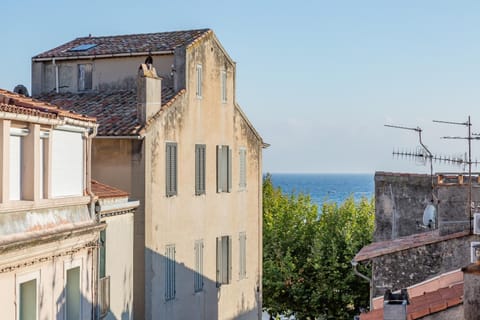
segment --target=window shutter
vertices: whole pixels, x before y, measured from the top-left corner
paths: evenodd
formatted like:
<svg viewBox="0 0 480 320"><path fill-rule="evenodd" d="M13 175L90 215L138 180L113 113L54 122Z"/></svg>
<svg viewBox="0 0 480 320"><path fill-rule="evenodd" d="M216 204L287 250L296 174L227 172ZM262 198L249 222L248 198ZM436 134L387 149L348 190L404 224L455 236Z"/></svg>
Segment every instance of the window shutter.
<svg viewBox="0 0 480 320"><path fill-rule="evenodd" d="M206 149L206 145L202 145L202 148L200 149L201 153L201 157L200 158L201 162L200 169L200 189L203 195L204 194L206 193Z"/></svg>
<svg viewBox="0 0 480 320"><path fill-rule="evenodd" d="M176 143L167 143L166 146L166 196L172 196L177 194L177 147Z"/></svg>
<svg viewBox="0 0 480 320"><path fill-rule="evenodd" d="M222 192L222 150L222 146L217 146L216 149L217 167L217 192Z"/></svg>
<svg viewBox="0 0 480 320"><path fill-rule="evenodd" d="M228 177L227 179L228 181L227 192L231 192L232 190L232 150L229 148L227 148L227 158L228 156L227 163L227 173Z"/></svg>
<svg viewBox="0 0 480 320"><path fill-rule="evenodd" d="M199 146L200 145L195 145L195 194L198 195L200 194L200 154L201 150Z"/></svg>
<svg viewBox="0 0 480 320"><path fill-rule="evenodd" d="M222 238L217 236L216 241L216 277L217 287L219 287L222 281Z"/></svg>
<svg viewBox="0 0 480 320"><path fill-rule="evenodd" d="M230 236L227 237L228 247L228 276L227 283L231 283L232 277L232 240Z"/></svg>
<svg viewBox="0 0 480 320"><path fill-rule="evenodd" d="M240 168L240 177L239 187L243 189L246 188L246 149L241 147L239 155L240 157L240 164L239 162Z"/></svg>

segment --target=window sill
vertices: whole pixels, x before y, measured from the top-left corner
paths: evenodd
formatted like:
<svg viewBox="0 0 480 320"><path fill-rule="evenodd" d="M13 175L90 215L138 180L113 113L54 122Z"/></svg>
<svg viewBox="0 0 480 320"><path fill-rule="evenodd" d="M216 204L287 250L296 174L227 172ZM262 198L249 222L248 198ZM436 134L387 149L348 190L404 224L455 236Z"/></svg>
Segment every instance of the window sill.
<svg viewBox="0 0 480 320"><path fill-rule="evenodd" d="M75 196L73 197L67 197L47 199L40 199L36 201L22 200L9 201L9 202L0 204L0 214L5 213L10 213L20 211L54 208L79 205L85 205L90 203L90 196Z"/></svg>

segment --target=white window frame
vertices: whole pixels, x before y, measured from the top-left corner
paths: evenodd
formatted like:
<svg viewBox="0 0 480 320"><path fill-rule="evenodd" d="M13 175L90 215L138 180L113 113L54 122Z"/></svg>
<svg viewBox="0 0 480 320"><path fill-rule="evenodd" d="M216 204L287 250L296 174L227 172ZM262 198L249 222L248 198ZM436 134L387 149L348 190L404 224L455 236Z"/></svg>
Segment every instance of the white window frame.
<svg viewBox="0 0 480 320"><path fill-rule="evenodd" d="M227 103L228 96L227 93L227 71L225 70L221 70L220 74L221 88L221 102L225 104L226 103Z"/></svg>
<svg viewBox="0 0 480 320"><path fill-rule="evenodd" d="M66 291L67 285L67 274L68 270L73 269L79 267L79 277L80 275L79 282L80 280L79 286L81 298L84 294L83 287L83 259L79 258L80 259L76 259L69 261L64 261L64 270L63 293L63 304L64 314L63 312L64 319L67 319L67 289ZM80 299L80 312L79 319L83 319L83 308L82 299Z"/></svg>
<svg viewBox="0 0 480 320"><path fill-rule="evenodd" d="M240 149L239 147L239 189L241 190L245 190L247 186L247 151L245 147L241 147Z"/></svg>
<svg viewBox="0 0 480 320"><path fill-rule="evenodd" d="M203 68L201 64L197 64L196 69L196 97L200 99L202 98L203 90Z"/></svg>
<svg viewBox="0 0 480 320"><path fill-rule="evenodd" d="M39 270L31 272L17 275L16 276L16 315L15 319L20 320L20 288L21 284L25 283L32 280L36 280L36 319L38 320L39 318L39 299L40 277L40 272Z"/></svg>
<svg viewBox="0 0 480 320"><path fill-rule="evenodd" d="M91 63L82 63L77 65L77 83L78 91L84 92L85 91L91 91L93 88L93 64ZM89 87L87 87L87 75L88 71L90 74L90 79ZM89 68L91 70L85 70Z"/></svg>
<svg viewBox="0 0 480 320"><path fill-rule="evenodd" d="M240 232L239 235L239 278L240 280L245 279L247 278L246 273L247 275L246 269L247 249L247 239L246 232Z"/></svg>
<svg viewBox="0 0 480 320"><path fill-rule="evenodd" d="M204 285L203 263L204 257L204 243L203 239L200 239L195 241L195 245L194 249L195 259L194 282L194 291L195 293L203 291Z"/></svg>

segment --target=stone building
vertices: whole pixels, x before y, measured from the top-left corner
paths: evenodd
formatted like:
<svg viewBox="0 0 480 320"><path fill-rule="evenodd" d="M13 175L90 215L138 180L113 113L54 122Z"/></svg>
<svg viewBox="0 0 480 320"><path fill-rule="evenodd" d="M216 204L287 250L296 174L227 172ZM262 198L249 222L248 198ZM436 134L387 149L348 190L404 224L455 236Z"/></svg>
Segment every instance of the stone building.
<svg viewBox="0 0 480 320"><path fill-rule="evenodd" d="M94 198L90 186L91 169L90 165L92 137L96 134L97 125L94 118L62 110L55 106L0 89L0 289L0 307L2 319L92 319L96 314L97 270L97 245L100 232L105 228L95 219Z"/></svg>
<svg viewBox="0 0 480 320"><path fill-rule="evenodd" d="M32 94L44 100L54 102L69 110L77 110L98 118L100 127L93 144L92 174L95 179L129 192L132 198L141 202L134 216L134 317L140 319L249 319L261 317L262 233L261 165L263 141L235 100L235 64L210 29L197 30L132 35L78 38L32 58Z"/></svg>
<svg viewBox="0 0 480 320"><path fill-rule="evenodd" d="M408 174L377 172L375 176L375 191L376 205L374 242L360 250L354 258L356 263L372 263L372 277L371 281L373 297L382 296L387 289L394 291L428 282L453 272L461 274L460 269L475 260L472 244L479 241L479 236L473 233L472 218L480 203L480 193L479 174L474 174L470 177L464 174L437 174L432 177L428 175ZM431 224L423 220L428 205L434 205L436 214Z"/></svg>

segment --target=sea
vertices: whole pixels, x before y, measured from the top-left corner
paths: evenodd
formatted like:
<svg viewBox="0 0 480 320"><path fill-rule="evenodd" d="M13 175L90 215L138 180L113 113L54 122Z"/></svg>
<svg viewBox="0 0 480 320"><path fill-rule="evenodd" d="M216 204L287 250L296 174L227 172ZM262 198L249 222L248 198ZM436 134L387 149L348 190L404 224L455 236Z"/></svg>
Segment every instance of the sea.
<svg viewBox="0 0 480 320"><path fill-rule="evenodd" d="M271 173L272 182L275 187L280 187L285 194L296 194L301 193L310 195L312 201L320 206L326 201L333 202L340 204L346 199L352 195L357 202L364 196L368 199L372 198L374 194L374 174L345 174L347 173L338 174L330 173L326 174L314 173L310 174L304 173L300 174L294 173Z"/></svg>

